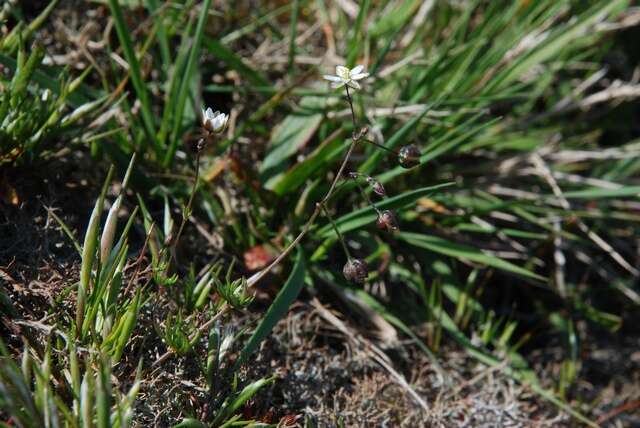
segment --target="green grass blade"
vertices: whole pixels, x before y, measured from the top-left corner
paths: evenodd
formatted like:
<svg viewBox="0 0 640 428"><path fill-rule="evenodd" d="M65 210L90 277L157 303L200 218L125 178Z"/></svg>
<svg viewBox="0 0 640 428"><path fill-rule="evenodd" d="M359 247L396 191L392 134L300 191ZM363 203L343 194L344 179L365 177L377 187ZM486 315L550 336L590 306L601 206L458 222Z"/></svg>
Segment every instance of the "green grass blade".
<svg viewBox="0 0 640 428"><path fill-rule="evenodd" d="M565 192L561 195L568 199L587 199L591 200L596 199L614 198L623 197L631 197L636 198L640 197L640 186L624 186L616 189L610 189L596 188Z"/></svg>
<svg viewBox="0 0 640 428"><path fill-rule="evenodd" d="M364 26L371 2L370 0L363 0L359 6L359 11L353 26L353 32L349 44L349 53L347 59L347 67L352 68L355 64L357 58L361 48L364 44L362 41L364 37L362 35L366 33Z"/></svg>
<svg viewBox="0 0 640 428"><path fill-rule="evenodd" d="M295 41L297 33L298 17L300 6L301 0L293 0L290 25L288 61L288 71L291 76L294 72L294 63L296 52L296 41Z"/></svg>
<svg viewBox="0 0 640 428"><path fill-rule="evenodd" d="M322 167L331 164L343 155L351 140L346 140L342 137L344 133L342 127L337 132L333 134L322 143L304 160L296 164L290 169L284 173L274 176L265 183L265 188L273 191L279 195L284 196L304 185L305 181L318 171L323 171Z"/></svg>
<svg viewBox="0 0 640 428"><path fill-rule="evenodd" d="M216 39L204 36L203 43L209 52L217 58L225 62L228 68L235 70L243 76L254 85L267 88L266 90L278 91L274 88L273 88L270 81L259 72L243 61L239 56ZM240 88L234 88L234 90L238 90Z"/></svg>
<svg viewBox="0 0 640 428"><path fill-rule="evenodd" d="M60 1L58 0L52 0L42 12L25 27L22 22L19 22L9 34L3 37L0 41L0 50L12 54L18 48L22 40L29 40L34 32L44 24L51 13ZM13 6L9 6L10 9Z"/></svg>
<svg viewBox="0 0 640 428"><path fill-rule="evenodd" d="M415 132L416 128L419 124L421 119L426 115L428 109L424 109L426 110L415 116L408 121L385 142L384 146L390 149L394 149L404 141L406 141L408 136L411 132ZM376 150L368 159L361 164L359 171L366 174L370 173L380 161L382 157L387 154L381 152L381 150Z"/></svg>
<svg viewBox="0 0 640 428"><path fill-rule="evenodd" d="M288 279L276 297L258 326L242 350L234 365L237 368L246 361L259 345L268 335L279 320L286 315L289 306L293 303L304 286L304 282L306 270L303 252L298 251L293 269Z"/></svg>
<svg viewBox="0 0 640 428"><path fill-rule="evenodd" d="M510 85L524 73L530 70L538 64L556 57L560 57L562 51L574 45L579 38L588 34L594 24L598 22L611 13L622 8L628 4L630 0L607 0L598 2L584 13L568 23L562 28L550 35L544 43L529 50L502 73L498 74L483 91L487 93Z"/></svg>
<svg viewBox="0 0 640 428"><path fill-rule="evenodd" d="M164 167L169 167L173 162L174 156L178 146L180 137L180 130L182 126L182 121L192 79L199 54L209 10L211 4L211 0L204 0L201 13L196 28L193 42L182 78L178 95L176 108L174 116L173 129L169 145L163 163Z"/></svg>
<svg viewBox="0 0 640 428"><path fill-rule="evenodd" d="M111 167L104 182L102 191L95 205L90 218L83 245L82 254L80 278L78 286L78 290L76 314L76 321L77 335L81 337L84 320L86 299L90 288L91 273L96 257L96 250L98 247L98 238L100 219L102 213L104 200L113 172L114 167Z"/></svg>
<svg viewBox="0 0 640 428"><path fill-rule="evenodd" d="M376 205L380 210L391 209L401 209L415 203L418 199L426 197L441 189L448 187L455 183L444 183L438 185L421 188L403 193L376 203ZM367 206L335 219L335 223L342 234L357 229L372 222L377 218L377 214L373 207ZM315 234L317 237L325 239L333 237L334 232L333 227L329 224L319 229Z"/></svg>
<svg viewBox="0 0 640 428"><path fill-rule="evenodd" d="M108 0L119 40L124 52L124 55L130 69L131 80L141 105L141 112L145 131L153 146L158 154L160 150L156 135L155 123L153 116L149 95L146 88L141 69L132 41L129 30L126 25L122 10L117 0Z"/></svg>
<svg viewBox="0 0 640 428"><path fill-rule="evenodd" d="M164 24L162 15L161 14L162 10L158 0L146 0L147 7L154 16L155 25L157 29L158 39L163 65L163 75L166 76L169 71L170 65L172 60L169 45L169 39L167 34L167 30Z"/></svg>
<svg viewBox="0 0 640 428"><path fill-rule="evenodd" d="M221 38L221 43L224 45L228 45L246 35L254 32L261 26L267 23L281 15L289 11L292 6L290 2L267 13L262 16L252 20L249 24L234 31Z"/></svg>
<svg viewBox="0 0 640 428"><path fill-rule="evenodd" d="M404 232L399 232L398 238L408 243L417 247L426 249L437 253L464 260L468 260L474 262L497 268L504 271L538 281L545 281L545 278L532 272L497 257L483 253L481 250L464 245L452 242L442 238L432 235Z"/></svg>
<svg viewBox="0 0 640 428"><path fill-rule="evenodd" d="M261 179L265 182L272 177L284 169L286 160L292 156L310 140L320 125L322 120L322 115L318 113L309 113L305 110L311 110L323 105L324 100L316 97L305 97L300 102L300 108L306 111L289 114L274 130L269 145L269 150L264 158L260 168L261 175Z"/></svg>
<svg viewBox="0 0 640 428"><path fill-rule="evenodd" d="M262 388L273 381L272 379L261 379L248 385L233 398L229 404L225 406L215 418L212 425L217 426L236 411ZM225 424L226 426L230 425Z"/></svg>

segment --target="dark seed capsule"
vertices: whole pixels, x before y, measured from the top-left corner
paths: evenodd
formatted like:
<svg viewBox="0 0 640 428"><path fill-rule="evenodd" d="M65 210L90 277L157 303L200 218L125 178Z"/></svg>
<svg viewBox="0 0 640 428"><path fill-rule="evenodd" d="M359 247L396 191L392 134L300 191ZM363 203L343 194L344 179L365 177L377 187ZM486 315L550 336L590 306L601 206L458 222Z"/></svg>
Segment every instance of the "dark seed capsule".
<svg viewBox="0 0 640 428"><path fill-rule="evenodd" d="M373 192L380 196L385 196L386 194L385 190L382 184L377 180L371 177L367 177L367 182L371 185Z"/></svg>
<svg viewBox="0 0 640 428"><path fill-rule="evenodd" d="M399 228L396 216L394 212L390 210L386 210L379 213L376 224L378 228L382 230L395 231Z"/></svg>
<svg viewBox="0 0 640 428"><path fill-rule="evenodd" d="M349 281L357 283L364 283L368 275L368 268L367 264L364 260L360 259L349 259L344 266L343 271L344 277Z"/></svg>
<svg viewBox="0 0 640 428"><path fill-rule="evenodd" d="M398 154L398 160L400 165L404 168L409 169L414 167L420 164L420 159L421 153L419 149L415 145L411 144L402 147Z"/></svg>

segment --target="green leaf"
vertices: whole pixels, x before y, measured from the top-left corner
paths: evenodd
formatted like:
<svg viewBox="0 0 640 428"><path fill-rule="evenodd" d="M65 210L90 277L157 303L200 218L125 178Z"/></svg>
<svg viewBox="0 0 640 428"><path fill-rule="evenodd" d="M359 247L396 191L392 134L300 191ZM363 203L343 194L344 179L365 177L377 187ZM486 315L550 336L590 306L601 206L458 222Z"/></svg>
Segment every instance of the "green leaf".
<svg viewBox="0 0 640 428"><path fill-rule="evenodd" d="M286 172L273 177L265 183L265 188L273 191L279 195L285 195L303 185L307 179L323 167L330 164L342 155L352 140L343 140L342 135L342 131L333 138L329 138L319 146L303 161L296 164Z"/></svg>
<svg viewBox="0 0 640 428"><path fill-rule="evenodd" d="M285 316L289 307L295 300L303 287L306 270L303 253L299 249L293 269L287 281L276 297L262 320L244 347L235 363L234 367L237 368L246 361L251 354L256 350L258 346L268 335L279 320Z"/></svg>
<svg viewBox="0 0 640 428"><path fill-rule="evenodd" d="M557 57L561 57L562 52L573 45L579 38L586 35L591 31L594 24L600 21L606 16L628 4L629 0L609 0L605 2L598 2L584 13L570 20L563 27L546 37L543 42L529 49L501 73L495 76L484 89L485 93L508 86L539 64Z"/></svg>
<svg viewBox="0 0 640 428"><path fill-rule="evenodd" d="M100 223L100 218L102 213L105 196L113 173L113 167L111 167L104 182L102 190L99 197L96 202L89 221L83 245L82 252L80 279L78 286L78 290L76 314L76 326L79 334L81 333L85 315L85 308L86 298L90 288L91 273L96 257L96 250L98 247L98 235Z"/></svg>
<svg viewBox="0 0 640 428"><path fill-rule="evenodd" d="M381 202L375 204L380 210L387 209L401 209L413 204L421 198L427 197L436 191L452 185L455 183L445 183L427 187L409 191L399 195L386 199ZM367 206L340 217L335 222L340 232L344 233L361 227L374 221L377 217L376 211L372 207ZM317 237L326 239L332 237L334 233L332 226L328 224L319 229L316 233Z"/></svg>
<svg viewBox="0 0 640 428"><path fill-rule="evenodd" d="M401 232L397 234L398 238L414 246L459 259L467 260L493 267L504 271L540 281L545 281L545 278L530 271L499 258L484 253L478 249L446 240L437 236L405 232Z"/></svg>
<svg viewBox="0 0 640 428"><path fill-rule="evenodd" d="M131 80L141 104L141 112L145 130L148 137L157 151L159 150L156 134L155 127L151 105L149 97L142 74L141 68L134 48L129 29L127 27L122 10L117 0L109 0L109 5L112 13L117 34L124 52L125 59L129 65Z"/></svg>
<svg viewBox="0 0 640 428"><path fill-rule="evenodd" d="M247 64L234 52L215 39L205 36L203 42L206 48L212 55L225 62L228 68L235 70L246 78L252 85L271 87L271 82L260 73Z"/></svg>
<svg viewBox="0 0 640 428"><path fill-rule="evenodd" d="M180 85L174 119L173 129L169 146L164 159L164 166L167 167L173 163L174 156L178 146L180 136L179 132L182 125L182 118L184 114L187 99L190 91L189 90L197 61L200 55L200 48L211 3L211 0L204 0L201 13L196 27L193 44L190 51L185 70L182 76L182 81Z"/></svg>
<svg viewBox="0 0 640 428"><path fill-rule="evenodd" d="M220 423L230 416L252 397L262 388L273 381L273 377L268 379L260 379L248 385L234 398L227 404L225 404L213 421L212 426L231 426L231 424L226 424L220 425Z"/></svg>
<svg viewBox="0 0 640 428"><path fill-rule="evenodd" d="M406 24L415 14L422 3L422 0L414 0L412 1L405 1L397 2L393 9L382 14L378 19L374 21L371 27L368 31L368 35L373 38L382 36L388 33L393 33L403 28Z"/></svg>
<svg viewBox="0 0 640 428"><path fill-rule="evenodd" d="M171 62L171 54L169 48L169 40L166 28L163 21L162 10L158 0L146 0L146 5L152 15L153 15L155 23L155 28L157 28L158 40L164 69L163 77L168 73Z"/></svg>
<svg viewBox="0 0 640 428"><path fill-rule="evenodd" d="M564 192L563 196L568 199L599 199L621 197L640 197L640 186L626 186L615 189L594 188L576 191Z"/></svg>
<svg viewBox="0 0 640 428"><path fill-rule="evenodd" d="M52 11L54 10L59 2L59 0L52 0L42 12L25 27L23 22L19 22L8 35L5 36L0 39L0 49L9 53L13 53L18 47L22 40L29 40L34 32L44 24ZM10 11L13 6L9 6L9 11ZM7 19L5 15L3 19Z"/></svg>
<svg viewBox="0 0 640 428"><path fill-rule="evenodd" d="M175 425L173 425L173 428L208 428L208 425L207 425L196 419L190 418L188 418Z"/></svg>
<svg viewBox="0 0 640 428"><path fill-rule="evenodd" d="M362 0L358 6L359 10L356 20L352 27L352 35L349 41L349 53L347 59L347 67L352 68L355 64L356 59L363 46L366 44L362 42L366 32L365 23L370 6L371 0Z"/></svg>
<svg viewBox="0 0 640 428"><path fill-rule="evenodd" d="M262 181L265 182L272 177L283 170L287 159L296 153L300 148L304 146L315 133L322 120L322 114L318 113L311 113L307 110L316 109L324 105L324 98L316 97L305 97L300 102L301 112L292 113L288 116L277 126L273 132L269 146L269 149L261 165L260 170Z"/></svg>

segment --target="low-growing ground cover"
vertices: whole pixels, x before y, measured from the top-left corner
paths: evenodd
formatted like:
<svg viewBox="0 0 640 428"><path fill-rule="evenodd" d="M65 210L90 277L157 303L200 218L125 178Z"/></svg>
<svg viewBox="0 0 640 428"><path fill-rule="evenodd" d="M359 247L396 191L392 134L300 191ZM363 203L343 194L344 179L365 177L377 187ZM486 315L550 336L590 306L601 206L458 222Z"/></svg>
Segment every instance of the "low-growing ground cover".
<svg viewBox="0 0 640 428"><path fill-rule="evenodd" d="M639 128L637 39L640 10L629 1L238 1L69 1L4 2L0 46L0 425L17 426L633 426L640 422L640 368L638 313Z"/></svg>

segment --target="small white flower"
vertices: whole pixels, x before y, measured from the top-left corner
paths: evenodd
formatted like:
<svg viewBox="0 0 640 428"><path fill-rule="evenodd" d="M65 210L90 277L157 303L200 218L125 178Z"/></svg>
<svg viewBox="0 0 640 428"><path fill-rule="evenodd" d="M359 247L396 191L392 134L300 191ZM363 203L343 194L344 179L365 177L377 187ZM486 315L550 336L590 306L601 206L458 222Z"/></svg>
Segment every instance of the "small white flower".
<svg viewBox="0 0 640 428"><path fill-rule="evenodd" d="M364 65L358 65L352 69L342 66L336 66L336 75L323 75L324 79L330 81L332 88L339 88L346 85L354 89L360 89L360 86L357 81L365 78L369 76L369 73L363 73Z"/></svg>
<svg viewBox="0 0 640 428"><path fill-rule="evenodd" d="M42 92L41 97L41 101L43 102L47 102L49 99L51 95L51 91L48 89L46 89Z"/></svg>
<svg viewBox="0 0 640 428"><path fill-rule="evenodd" d="M215 112L210 108L205 109L207 110L202 109L202 126L210 132L221 133L226 127L229 116L216 110Z"/></svg>

